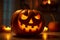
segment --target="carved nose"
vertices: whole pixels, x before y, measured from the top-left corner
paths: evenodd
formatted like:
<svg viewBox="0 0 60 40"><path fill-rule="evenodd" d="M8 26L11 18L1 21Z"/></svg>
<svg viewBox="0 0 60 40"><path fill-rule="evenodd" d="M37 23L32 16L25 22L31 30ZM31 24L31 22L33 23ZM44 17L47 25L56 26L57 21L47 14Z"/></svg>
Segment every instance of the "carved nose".
<svg viewBox="0 0 60 40"><path fill-rule="evenodd" d="M31 19L30 18L29 24L33 24L33 20Z"/></svg>

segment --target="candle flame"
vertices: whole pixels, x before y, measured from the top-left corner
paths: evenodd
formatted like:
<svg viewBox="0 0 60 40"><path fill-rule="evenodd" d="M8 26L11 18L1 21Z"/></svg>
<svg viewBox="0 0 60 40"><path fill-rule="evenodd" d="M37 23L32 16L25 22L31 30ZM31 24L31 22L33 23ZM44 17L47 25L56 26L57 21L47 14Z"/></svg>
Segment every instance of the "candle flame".
<svg viewBox="0 0 60 40"><path fill-rule="evenodd" d="M48 31L48 28L46 27L45 26L43 31Z"/></svg>
<svg viewBox="0 0 60 40"><path fill-rule="evenodd" d="M4 27L2 28L6 31L11 31L11 27Z"/></svg>

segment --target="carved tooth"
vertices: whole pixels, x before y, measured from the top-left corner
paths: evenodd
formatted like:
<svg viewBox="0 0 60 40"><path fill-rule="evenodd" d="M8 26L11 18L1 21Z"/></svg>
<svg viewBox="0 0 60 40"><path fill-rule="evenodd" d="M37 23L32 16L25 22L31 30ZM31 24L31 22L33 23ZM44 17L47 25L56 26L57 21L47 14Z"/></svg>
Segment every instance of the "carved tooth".
<svg viewBox="0 0 60 40"><path fill-rule="evenodd" d="M34 26L35 29L38 29L38 26Z"/></svg>
<svg viewBox="0 0 60 40"><path fill-rule="evenodd" d="M28 25L27 28L30 29L33 27Z"/></svg>
<svg viewBox="0 0 60 40"><path fill-rule="evenodd" d="M22 30L25 29L25 25L23 23L20 27Z"/></svg>
<svg viewBox="0 0 60 40"><path fill-rule="evenodd" d="M36 31L37 28L38 30L38 26L34 26L31 30L32 30L32 32Z"/></svg>
<svg viewBox="0 0 60 40"><path fill-rule="evenodd" d="M28 31L33 27L28 25L25 29L26 32L30 32Z"/></svg>

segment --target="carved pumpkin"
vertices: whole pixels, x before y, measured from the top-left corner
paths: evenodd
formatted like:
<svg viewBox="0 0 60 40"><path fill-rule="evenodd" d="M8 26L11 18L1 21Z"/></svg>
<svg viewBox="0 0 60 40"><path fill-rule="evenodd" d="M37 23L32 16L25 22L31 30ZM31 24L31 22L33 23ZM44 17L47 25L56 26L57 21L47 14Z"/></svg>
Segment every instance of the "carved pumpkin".
<svg viewBox="0 0 60 40"><path fill-rule="evenodd" d="M24 9L26 10L17 10L12 16L11 22L12 30L15 34L20 34L27 35L31 35L38 34L43 31L43 29L44 23L43 18L39 11L35 10L30 10Z"/></svg>

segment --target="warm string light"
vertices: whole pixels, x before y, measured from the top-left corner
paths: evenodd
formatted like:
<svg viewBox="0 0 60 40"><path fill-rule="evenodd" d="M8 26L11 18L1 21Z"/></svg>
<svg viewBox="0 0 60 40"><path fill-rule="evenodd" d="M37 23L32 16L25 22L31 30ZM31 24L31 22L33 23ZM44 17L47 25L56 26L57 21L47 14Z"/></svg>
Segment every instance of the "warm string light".
<svg viewBox="0 0 60 40"><path fill-rule="evenodd" d="M43 4L45 5L48 4L46 3L51 4L51 0L46 0L48 1L43 1Z"/></svg>
<svg viewBox="0 0 60 40"><path fill-rule="evenodd" d="M48 4L51 4L51 0L48 0Z"/></svg>

